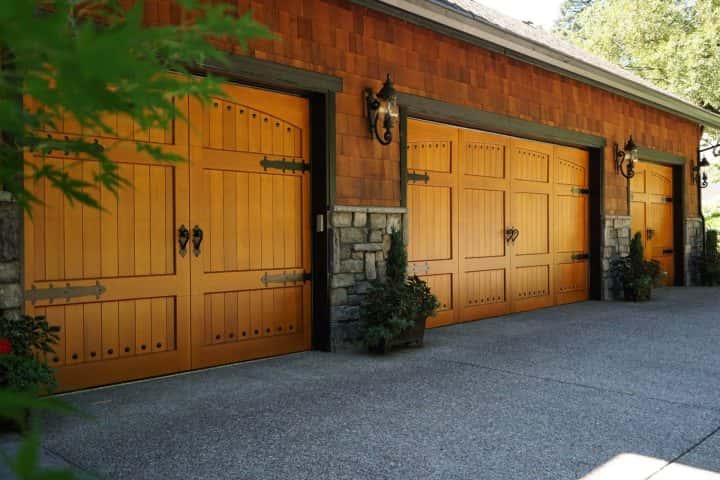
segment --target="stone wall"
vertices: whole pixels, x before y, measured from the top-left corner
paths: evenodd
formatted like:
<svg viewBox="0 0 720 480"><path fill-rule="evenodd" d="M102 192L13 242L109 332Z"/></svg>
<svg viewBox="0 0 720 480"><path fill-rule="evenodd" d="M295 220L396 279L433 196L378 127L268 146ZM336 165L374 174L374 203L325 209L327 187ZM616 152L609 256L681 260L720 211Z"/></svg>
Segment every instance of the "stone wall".
<svg viewBox="0 0 720 480"><path fill-rule="evenodd" d="M21 255L21 249L22 213L20 208L8 192L0 191L0 316L7 315L19 315L22 305L22 293L20 273Z"/></svg>
<svg viewBox="0 0 720 480"><path fill-rule="evenodd" d="M629 254L631 227L631 216L609 215L603 216L603 237L602 250L603 254L602 269L602 300L612 300L616 299L616 295L613 289L613 281L609 274L610 262L612 259Z"/></svg>
<svg viewBox="0 0 720 480"><path fill-rule="evenodd" d="M685 275L684 284L688 286L700 284L697 259L704 253L704 233L703 222L701 218L686 218L685 223L685 242L684 255Z"/></svg>
<svg viewBox="0 0 720 480"><path fill-rule="evenodd" d="M335 206L329 217L329 226L333 241L330 277L331 295L331 346L333 350L347 345L358 337L358 324L359 307L371 281L383 278L385 273L385 261L390 245L389 233L394 229L401 230L405 219L406 209L402 208Z"/></svg>

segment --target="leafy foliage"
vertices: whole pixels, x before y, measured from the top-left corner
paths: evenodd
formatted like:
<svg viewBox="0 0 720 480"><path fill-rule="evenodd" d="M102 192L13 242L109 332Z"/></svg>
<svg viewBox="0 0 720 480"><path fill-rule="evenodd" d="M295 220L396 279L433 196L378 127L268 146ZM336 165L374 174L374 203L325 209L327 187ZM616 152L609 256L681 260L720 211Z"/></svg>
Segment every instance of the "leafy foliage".
<svg viewBox="0 0 720 480"><path fill-rule="evenodd" d="M641 234L637 232L631 241L629 256L617 258L611 261L610 275L614 278L616 287L622 290L626 300L643 301L650 299L652 288L657 286L665 274L659 262L655 260L645 260Z"/></svg>
<svg viewBox="0 0 720 480"><path fill-rule="evenodd" d="M47 469L40 466L41 443L40 436L36 429L24 432L21 444L15 455L11 456L4 452L0 452L0 458L17 480L71 480L77 477L70 471L58 469ZM33 394L5 389L0 389L0 420L4 420L19 423L24 422L28 411L43 411L61 413L78 413L75 409L58 399L52 398L39 398Z"/></svg>
<svg viewBox="0 0 720 480"><path fill-rule="evenodd" d="M81 134L71 138L48 138L47 134L57 128L65 117L73 117L84 132L111 133L110 114L121 114L133 119L140 128L165 128L173 118L183 118L172 97L188 95L207 101L211 95L221 95L219 81L211 76L201 78L191 77L191 67L208 61L227 62L227 54L216 47L219 42L245 47L251 38L271 36L266 28L254 22L249 13L240 16L235 8L225 3L184 0L176 1L183 8L182 23L177 26L143 26L143 1L126 10L114 0L25 0L0 2L0 53L0 131L4 132L0 146L0 182L27 210L36 199L24 186L25 176L36 181L45 178L71 201L98 206L98 202L88 191L91 184L98 183L114 192L126 182L118 173L118 166L109 158L108 149L99 148L91 138ZM29 149L44 155L57 150L98 161L97 172L92 182L73 177L52 162L34 165L25 161L23 153ZM180 161L185 159L164 152L147 144L136 143L135 148L157 160ZM20 101L24 98L32 98L42 106L34 110Z"/></svg>
<svg viewBox="0 0 720 480"><path fill-rule="evenodd" d="M560 16L556 22L555 30L562 32L569 31L575 31L579 30L580 26L577 22L578 15L591 5L596 0L565 0L561 5L561 12Z"/></svg>
<svg viewBox="0 0 720 480"><path fill-rule="evenodd" d="M19 391L37 392L42 388L53 389L56 385L53 370L47 365L46 356L53 353L53 347L59 340L59 327L49 325L44 317L21 316L17 318L7 315L0 319L0 338L10 342L11 352L4 354L0 354L0 387L5 387Z"/></svg>
<svg viewBox="0 0 720 480"><path fill-rule="evenodd" d="M360 316L362 324L362 341L370 349L386 350L383 347L414 326L418 320L435 314L439 303L425 282L415 276L407 280L407 251L400 231L391 232L391 244L387 259L386 280L373 282L361 307Z"/></svg>

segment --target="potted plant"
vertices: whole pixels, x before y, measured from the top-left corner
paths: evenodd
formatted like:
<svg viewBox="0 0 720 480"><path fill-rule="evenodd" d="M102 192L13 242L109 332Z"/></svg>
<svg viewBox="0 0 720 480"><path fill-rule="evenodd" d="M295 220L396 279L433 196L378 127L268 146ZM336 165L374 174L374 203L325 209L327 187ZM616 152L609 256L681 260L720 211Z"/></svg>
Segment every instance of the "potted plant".
<svg viewBox="0 0 720 480"><path fill-rule="evenodd" d="M645 260L641 234L637 232L631 241L629 256L614 259L611 263L610 273L615 280L616 287L621 288L625 301L645 301L650 300L653 287L657 286L665 273L657 260Z"/></svg>
<svg viewBox="0 0 720 480"><path fill-rule="evenodd" d="M360 315L362 326L362 342L371 352L386 353L393 347L411 344L422 345L424 337L426 319L430 316L434 316L439 305L437 299L431 292L427 284L416 276L407 279L407 251L400 231L393 230L390 235L391 242L388 254L385 281L378 280L372 283L361 306Z"/></svg>
<svg viewBox="0 0 720 480"><path fill-rule="evenodd" d="M698 271L700 278L700 283L705 286L715 286L720 285L720 253L718 250L718 232L714 230L708 230L706 234L705 253L697 258Z"/></svg>
<svg viewBox="0 0 720 480"><path fill-rule="evenodd" d="M44 317L16 316L6 315L0 319L0 388L32 395L37 395L45 391L51 391L55 388L56 384L53 370L48 366L46 356L53 353L53 345L59 341L59 327L49 325ZM14 421L12 425L3 425L8 428L21 429L27 426ZM29 412L26 412L26 420Z"/></svg>

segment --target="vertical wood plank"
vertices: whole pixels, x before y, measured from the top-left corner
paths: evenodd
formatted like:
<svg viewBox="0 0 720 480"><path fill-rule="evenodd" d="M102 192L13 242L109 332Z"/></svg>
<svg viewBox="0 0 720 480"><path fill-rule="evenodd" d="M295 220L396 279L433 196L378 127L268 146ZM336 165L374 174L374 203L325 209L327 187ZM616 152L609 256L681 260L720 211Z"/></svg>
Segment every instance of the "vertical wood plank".
<svg viewBox="0 0 720 480"><path fill-rule="evenodd" d="M287 220L288 222L287 214L289 205L285 203L284 186L283 176L279 175L272 175L272 217L273 236L271 245L273 257L273 268L281 268L287 266L285 262L285 253L284 232L288 227Z"/></svg>
<svg viewBox="0 0 720 480"><path fill-rule="evenodd" d="M153 352L158 352L167 350L167 302L166 298L155 298L151 300L151 337L152 341L151 350Z"/></svg>
<svg viewBox="0 0 720 480"><path fill-rule="evenodd" d="M225 341L225 295L222 293L215 293L210 296L212 313L211 311L212 321L212 343L221 343Z"/></svg>
<svg viewBox="0 0 720 480"><path fill-rule="evenodd" d="M83 204L82 209L83 218L82 221L82 227L83 241L82 246L83 252L82 256L83 260L83 278L96 278L100 276L101 270L101 259L102 255L101 248L101 210ZM83 161L83 180L93 186L86 187L85 191L98 201L102 200L100 191L97 183L94 178L97 171L97 163L92 161Z"/></svg>
<svg viewBox="0 0 720 480"><path fill-rule="evenodd" d="M129 276L134 275L135 271L135 194L134 187L130 186L124 186L118 191L117 232L118 266L118 275L123 276ZM135 177L134 166L127 164L119 164L119 175L124 179L134 182Z"/></svg>
<svg viewBox="0 0 720 480"><path fill-rule="evenodd" d="M167 337L166 342L167 346L167 350L175 350L176 346L176 297L167 297L166 302L166 327Z"/></svg>
<svg viewBox="0 0 720 480"><path fill-rule="evenodd" d="M246 270L250 268L250 231L249 214L250 196L248 178L248 173L237 173L236 176L237 183L236 188L236 209L237 217L236 221L237 235L237 252L236 257L239 270Z"/></svg>
<svg viewBox="0 0 720 480"><path fill-rule="evenodd" d="M260 175L261 205L260 211L261 253L261 268L273 268L274 264L273 249L273 183L271 175Z"/></svg>
<svg viewBox="0 0 720 480"><path fill-rule="evenodd" d="M242 106L238 106L235 110L236 114L236 149L243 152L248 151L249 147L248 138L249 138L248 119L249 116L246 108Z"/></svg>
<svg viewBox="0 0 720 480"><path fill-rule="evenodd" d="M118 302L106 302L102 303L101 308L102 336L102 359L108 359L117 358L119 355L119 315Z"/></svg>
<svg viewBox="0 0 720 480"><path fill-rule="evenodd" d="M61 192L57 189L52 187L48 181L44 180L43 184L45 195L46 234L43 239L36 232L36 239L40 239L43 243L45 253L46 277L47 280L56 280L66 278L65 271L65 252L64 211L66 203Z"/></svg>
<svg viewBox="0 0 720 480"><path fill-rule="evenodd" d="M65 312L65 328L66 334L65 338L66 350L66 364L76 364L84 361L85 353L84 331L83 322L84 324L83 305L69 305L64 308Z"/></svg>
<svg viewBox="0 0 720 480"><path fill-rule="evenodd" d="M238 292L237 301L237 336L239 340L244 340L250 337L252 333L251 328L251 319L252 315L250 303L250 292L246 291Z"/></svg>
<svg viewBox="0 0 720 480"><path fill-rule="evenodd" d="M263 290L249 291L250 299L250 319L251 337L257 337L263 335L264 314L263 309Z"/></svg>
<svg viewBox="0 0 720 480"><path fill-rule="evenodd" d="M222 106L223 110L222 115L222 141L223 149L232 151L236 151L236 108L231 102L222 102Z"/></svg>
<svg viewBox="0 0 720 480"><path fill-rule="evenodd" d="M209 134L210 148L217 149L222 149L223 145L223 127L222 123L223 117L223 113L219 99L213 98L208 106L210 118L209 119Z"/></svg>
<svg viewBox="0 0 720 480"><path fill-rule="evenodd" d="M135 301L135 348L136 354L146 354L151 352L151 334L151 299L139 299Z"/></svg>
<svg viewBox="0 0 720 480"><path fill-rule="evenodd" d="M122 301L118 303L118 321L119 327L118 331L119 353L121 357L135 355L136 346L136 336L135 332L136 322L136 310L134 301Z"/></svg>
<svg viewBox="0 0 720 480"><path fill-rule="evenodd" d="M101 276L105 278L113 277L117 277L119 268L118 259L118 197L105 187L101 187L101 203L105 211L100 213L101 217L100 231L101 243Z"/></svg>
<svg viewBox="0 0 720 480"><path fill-rule="evenodd" d="M237 341L238 313L238 292L229 292L224 294L224 299L225 303L224 308L224 319L225 323L224 328L225 336L226 340L233 341Z"/></svg>
<svg viewBox="0 0 720 480"><path fill-rule="evenodd" d="M64 228L63 226L65 253L65 279L79 279L83 277L83 209L81 204L65 199L64 204ZM83 177L82 170L82 163L74 160L66 160L64 163L66 171L70 177L81 181Z"/></svg>
<svg viewBox="0 0 720 480"><path fill-rule="evenodd" d="M151 273L150 254L150 248L151 244L150 235L151 230L150 197L150 171L148 166L144 165L134 165L134 245L135 275L147 275Z"/></svg>
<svg viewBox="0 0 720 480"><path fill-rule="evenodd" d="M64 365L66 362L66 353L67 331L65 324L65 307L48 307L45 313L48 324L52 326L56 326L60 328L59 335L59 342L53 347L54 353L50 358L50 366L57 367Z"/></svg>
<svg viewBox="0 0 720 480"><path fill-rule="evenodd" d="M90 362L98 361L102 359L102 336L101 309L99 303L91 303L83 305L84 322L85 361Z"/></svg>
<svg viewBox="0 0 720 480"><path fill-rule="evenodd" d="M206 173L209 177L210 215L210 225L209 232L205 232L209 238L204 239L210 243L208 243L210 258L210 271L217 272L225 271L224 236L224 214L223 209L224 205L223 176L223 172L218 170L213 170Z"/></svg>
<svg viewBox="0 0 720 480"><path fill-rule="evenodd" d="M222 250L224 255L223 264L225 271L234 271L238 269L238 245L240 241L238 237L238 224L236 223L238 218L238 210L242 207L238 205L237 178L237 174L232 172L223 172L223 204L222 208L223 222Z"/></svg>
<svg viewBox="0 0 720 480"><path fill-rule="evenodd" d="M165 237L167 230L167 224L169 220L166 217L167 208L165 203L166 197L166 167L156 166L151 166L149 172L150 183L149 192L150 202L149 206L150 210L150 273L156 275L166 273L167 261L167 253L171 240Z"/></svg>

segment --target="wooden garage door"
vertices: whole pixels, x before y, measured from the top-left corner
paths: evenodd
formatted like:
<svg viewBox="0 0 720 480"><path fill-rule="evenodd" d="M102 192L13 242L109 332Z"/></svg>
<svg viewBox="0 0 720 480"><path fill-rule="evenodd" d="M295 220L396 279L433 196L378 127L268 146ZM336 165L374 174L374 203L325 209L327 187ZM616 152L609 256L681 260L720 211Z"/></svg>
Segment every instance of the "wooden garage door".
<svg viewBox="0 0 720 480"><path fill-rule="evenodd" d="M189 263L177 257L175 231L178 225L188 223L188 165L157 162L138 152L130 141L109 148L109 156L119 164L119 173L133 184L133 188L122 188L117 196L103 188L91 188L89 193L100 200L103 211L70 203L45 180L26 184L43 203L33 206L33 215L25 217L25 270L26 312L35 315L45 315L51 324L61 327L61 340L48 364L57 369L61 389L68 390L173 372L189 368ZM108 118L107 123L116 126L115 132L93 136L92 132L83 132L107 147L121 139L150 143L184 157L188 154L187 125L176 121L169 130L141 130L125 117ZM66 170L72 176L92 183L96 162L54 151L45 161ZM73 119L66 119L52 135L73 137L81 132ZM187 115L187 100L176 100L178 107ZM27 160L40 165L44 160L28 153ZM43 298L52 293L53 299Z"/></svg>
<svg viewBox="0 0 720 480"><path fill-rule="evenodd" d="M190 155L191 166L190 207L191 230L200 229L203 233L199 251L191 253L192 364L194 368L303 350L310 347L310 282L304 280L304 272L310 272L309 203L309 107L306 99L228 84L224 88L228 98L217 99L205 107L191 100L190 115L195 121L191 130Z"/></svg>
<svg viewBox="0 0 720 480"><path fill-rule="evenodd" d="M410 272L420 273L440 299L441 313L429 323L434 326L588 299L588 247L588 155L585 151L410 119L408 123L408 188Z"/></svg>
<svg viewBox="0 0 720 480"><path fill-rule="evenodd" d="M636 174L631 180L631 229L633 235L639 231L642 235L646 258L659 261L667 275L663 281L665 285L674 285L674 244L673 199L673 182L672 167L652 164L640 161L636 167Z"/></svg>
<svg viewBox="0 0 720 480"><path fill-rule="evenodd" d="M207 107L187 100L175 100L191 126L177 120L168 130L141 130L123 118L109 119L117 128L114 133L95 136L100 144L109 146L119 139L148 142L191 160L189 164L159 163L137 152L131 141L112 146L109 153L131 185L116 196L102 188L89 192L99 199L104 211L71 204L45 182L27 184L42 202L25 221L26 310L33 315L46 315L50 322L61 327L61 342L49 363L57 369L62 391L164 374L206 366L309 349L310 283L304 280L304 272L310 272L308 104L303 98L229 85L225 86L226 98L217 98ZM75 177L91 181L96 163L56 152L43 161L56 163ZM180 252L178 231L182 226L203 236L196 250L191 239L184 254ZM71 137L80 133L71 119L51 134ZM39 164L44 160L28 155L29 160ZM56 294L52 301L44 297L50 292ZM70 299L59 288L69 288Z"/></svg>

